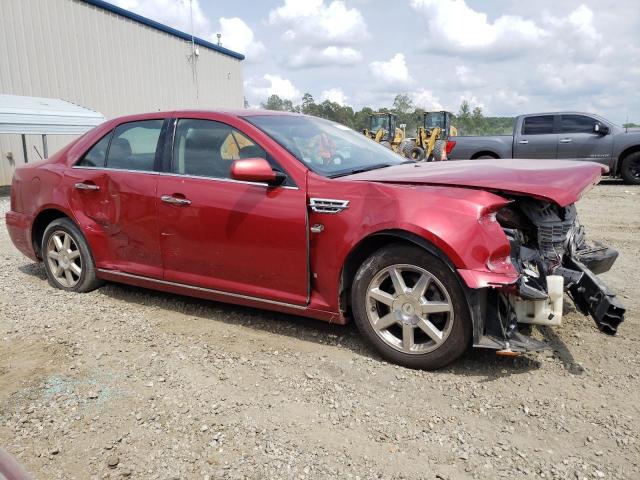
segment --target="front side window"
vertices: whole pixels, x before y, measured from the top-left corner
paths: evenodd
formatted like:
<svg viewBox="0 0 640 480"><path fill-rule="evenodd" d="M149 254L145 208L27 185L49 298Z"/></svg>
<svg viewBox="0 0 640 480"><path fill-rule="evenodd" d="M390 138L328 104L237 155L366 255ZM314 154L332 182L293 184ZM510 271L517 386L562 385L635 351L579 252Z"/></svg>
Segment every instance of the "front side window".
<svg viewBox="0 0 640 480"><path fill-rule="evenodd" d="M552 134L554 133L554 119L553 115L543 115L539 116L526 117L524 120L524 124L522 134L527 135Z"/></svg>
<svg viewBox="0 0 640 480"><path fill-rule="evenodd" d="M590 117L582 115L561 115L561 125L560 129L561 133L587 133L591 134L594 133L594 126L597 122L596 120Z"/></svg>
<svg viewBox="0 0 640 480"><path fill-rule="evenodd" d="M136 122L132 122L120 125L115 130L108 151L106 165L107 168L144 171L153 171L157 147L163 124L163 120L148 120Z"/></svg>
<svg viewBox="0 0 640 480"><path fill-rule="evenodd" d="M109 144L109 141L111 137L111 132L110 132L97 142L82 158L76 165L78 166L91 167L104 167L105 163L106 155Z"/></svg>
<svg viewBox="0 0 640 480"><path fill-rule="evenodd" d="M173 157L172 171L179 174L218 178L231 178L230 171L231 165L234 160L251 158L267 158L266 152L246 136L228 125L216 121L196 119L180 119L176 128Z"/></svg>

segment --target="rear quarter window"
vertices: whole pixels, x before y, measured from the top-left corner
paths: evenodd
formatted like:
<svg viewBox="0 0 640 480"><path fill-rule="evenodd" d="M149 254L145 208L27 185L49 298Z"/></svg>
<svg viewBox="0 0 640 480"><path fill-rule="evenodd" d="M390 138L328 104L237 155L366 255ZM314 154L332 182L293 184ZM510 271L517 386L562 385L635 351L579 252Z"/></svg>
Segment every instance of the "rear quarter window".
<svg viewBox="0 0 640 480"><path fill-rule="evenodd" d="M94 167L104 167L105 163L106 155L109 144L110 137L112 132L109 132L88 150L82 158L76 164L77 166Z"/></svg>

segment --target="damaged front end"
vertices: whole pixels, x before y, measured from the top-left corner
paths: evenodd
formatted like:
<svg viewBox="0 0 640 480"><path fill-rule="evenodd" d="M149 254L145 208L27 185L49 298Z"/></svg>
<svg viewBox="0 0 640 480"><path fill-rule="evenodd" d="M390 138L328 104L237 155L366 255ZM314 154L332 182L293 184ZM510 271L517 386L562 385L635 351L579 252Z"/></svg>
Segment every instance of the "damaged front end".
<svg viewBox="0 0 640 480"><path fill-rule="evenodd" d="M514 284L477 292L474 301L476 312L484 317L483 325L477 325L474 334L474 343L476 347L494 348L507 353L545 349L548 345L520 333L518 329L518 324L532 324L554 326L561 325L564 293L568 293L578 310L585 315L591 315L599 330L606 334L614 335L624 318L625 309L616 297L596 275L608 271L618 256L618 251L598 243L589 244L585 238L584 228L578 221L575 205L571 204L565 207L528 197L514 197L511 202L495 213L495 219L502 228L511 246L511 263L520 276Z"/></svg>

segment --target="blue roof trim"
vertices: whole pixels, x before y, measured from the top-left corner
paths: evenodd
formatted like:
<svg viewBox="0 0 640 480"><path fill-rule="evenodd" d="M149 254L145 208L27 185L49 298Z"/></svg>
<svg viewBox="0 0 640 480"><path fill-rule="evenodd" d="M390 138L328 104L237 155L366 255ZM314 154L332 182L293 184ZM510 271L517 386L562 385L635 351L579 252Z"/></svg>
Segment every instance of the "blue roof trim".
<svg viewBox="0 0 640 480"><path fill-rule="evenodd" d="M83 0L84 2L100 8L125 17L182 39L186 40L190 42L192 38L191 35L137 14L102 0ZM246 56L197 37L193 37L194 43L240 60L244 60Z"/></svg>

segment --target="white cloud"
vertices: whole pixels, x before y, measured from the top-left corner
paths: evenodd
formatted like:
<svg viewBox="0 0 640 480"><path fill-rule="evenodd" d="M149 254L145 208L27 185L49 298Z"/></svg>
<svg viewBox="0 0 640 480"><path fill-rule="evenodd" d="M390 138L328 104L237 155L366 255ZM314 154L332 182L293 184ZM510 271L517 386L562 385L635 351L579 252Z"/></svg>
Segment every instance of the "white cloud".
<svg viewBox="0 0 640 480"><path fill-rule="evenodd" d="M252 61L257 61L266 50L263 43L255 40L253 30L241 19L237 17L228 18L222 17L219 20L222 46L246 55L247 60ZM212 37L211 41L217 41L217 36L214 40Z"/></svg>
<svg viewBox="0 0 640 480"><path fill-rule="evenodd" d="M116 5L200 38L217 43L217 32L222 34L221 41L223 46L231 50L247 55L247 61L258 60L265 50L265 46L261 42L256 40L252 29L241 19L237 17L227 18L222 16L219 20L219 31L214 31L212 23L203 10L199 0L194 0L190 8L190 0L112 0ZM193 18L193 29L191 21L191 13Z"/></svg>
<svg viewBox="0 0 640 480"><path fill-rule="evenodd" d="M320 96L320 100L323 101L328 100L328 101L337 103L344 106L347 102L348 97L345 94L341 88L331 88L322 92Z"/></svg>
<svg viewBox="0 0 640 480"><path fill-rule="evenodd" d="M348 45L358 42L367 37L367 27L361 12L355 8L348 8L343 1L335 0L327 4L322 0L285 0L284 4L272 10L269 14L269 23L287 28L284 34L284 39L299 41L319 46Z"/></svg>
<svg viewBox="0 0 640 480"><path fill-rule="evenodd" d="M305 47L289 56L287 64L290 68L306 68L332 66L351 66L361 61L362 55L359 51L349 47L328 46L324 48L309 47Z"/></svg>
<svg viewBox="0 0 640 480"><path fill-rule="evenodd" d="M404 54L400 53L396 53L389 61L374 61L370 63L369 67L372 74L385 85L392 86L401 86L409 84L413 81L409 73Z"/></svg>
<svg viewBox="0 0 640 480"><path fill-rule="evenodd" d="M415 106L423 109L427 111L432 111L445 110L440 100L431 90L421 89L411 94L412 99Z"/></svg>
<svg viewBox="0 0 640 480"><path fill-rule="evenodd" d="M503 15L497 18L494 22L490 22L486 13L476 11L467 5L465 0L410 0L411 6L426 18L429 30L429 39L426 44L429 49L445 51L476 53L485 51L500 55L505 55L520 51L524 48L536 46L548 33L534 22L515 15Z"/></svg>
<svg viewBox="0 0 640 480"><path fill-rule="evenodd" d="M457 65L455 68L456 79L460 86L467 88L475 88L480 87L485 85L485 81L476 74L468 67L464 65Z"/></svg>
<svg viewBox="0 0 640 480"><path fill-rule="evenodd" d="M291 81L278 75L270 74L264 74L260 79L250 79L245 82L245 88L249 96L253 100L262 101L272 95L276 95L283 99L295 101L299 101L301 97L301 93L294 85Z"/></svg>

